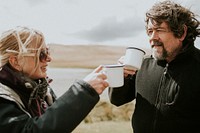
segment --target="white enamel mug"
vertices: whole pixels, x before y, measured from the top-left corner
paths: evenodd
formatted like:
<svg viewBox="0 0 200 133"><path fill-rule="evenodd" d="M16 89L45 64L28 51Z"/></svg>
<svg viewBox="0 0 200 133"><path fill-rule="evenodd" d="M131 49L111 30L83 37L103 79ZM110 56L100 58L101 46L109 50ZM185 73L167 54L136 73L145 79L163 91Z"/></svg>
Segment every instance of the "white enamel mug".
<svg viewBox="0 0 200 133"><path fill-rule="evenodd" d="M140 69L145 53L146 52L141 49L134 47L128 47L127 46L126 51L124 58L124 66L127 68L131 69L136 70Z"/></svg>
<svg viewBox="0 0 200 133"><path fill-rule="evenodd" d="M120 87L124 85L124 76L123 65L117 64L110 64L108 65L103 65L103 73L105 73L106 74L108 83L109 83L109 87Z"/></svg>

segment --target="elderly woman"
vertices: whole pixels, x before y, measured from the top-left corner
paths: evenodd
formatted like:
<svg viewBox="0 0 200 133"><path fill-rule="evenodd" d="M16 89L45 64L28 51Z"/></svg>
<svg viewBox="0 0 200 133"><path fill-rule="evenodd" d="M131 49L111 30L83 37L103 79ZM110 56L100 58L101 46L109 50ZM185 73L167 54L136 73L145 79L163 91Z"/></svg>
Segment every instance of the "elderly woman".
<svg viewBox="0 0 200 133"><path fill-rule="evenodd" d="M43 34L39 31L38 31L24 27L17 27L16 29L12 29L3 33L0 39L0 132L19 133L67 133L72 132L75 127L80 123L93 108L99 100L99 96L108 85L108 84L105 80L106 76L100 72L103 67L100 66L82 80L77 81L69 88L67 92L57 99L56 99L55 95L49 86L46 72L48 64L51 60L48 47L45 43Z"/></svg>

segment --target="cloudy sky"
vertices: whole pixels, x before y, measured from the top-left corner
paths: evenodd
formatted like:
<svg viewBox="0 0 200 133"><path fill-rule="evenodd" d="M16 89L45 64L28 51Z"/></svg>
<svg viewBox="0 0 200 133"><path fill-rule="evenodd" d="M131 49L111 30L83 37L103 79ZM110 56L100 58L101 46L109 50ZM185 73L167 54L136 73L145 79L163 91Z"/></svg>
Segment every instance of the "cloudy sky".
<svg viewBox="0 0 200 133"><path fill-rule="evenodd" d="M149 47L147 37L145 33L144 26L144 17L145 13L157 0L0 0L1 4L0 5L0 32L18 26L26 26L37 29L43 32L46 38L46 43L71 44L91 44L114 45L118 45L144 47ZM189 7L196 13L200 15L200 7L199 9L200 1L198 0L175 0L183 5ZM200 42L198 38L198 44L200 47Z"/></svg>

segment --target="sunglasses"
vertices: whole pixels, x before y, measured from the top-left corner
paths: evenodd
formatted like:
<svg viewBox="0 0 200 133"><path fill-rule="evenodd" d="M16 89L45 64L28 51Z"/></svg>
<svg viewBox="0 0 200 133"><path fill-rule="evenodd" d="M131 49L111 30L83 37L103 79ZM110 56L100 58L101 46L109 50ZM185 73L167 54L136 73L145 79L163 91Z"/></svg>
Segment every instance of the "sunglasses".
<svg viewBox="0 0 200 133"><path fill-rule="evenodd" d="M41 50L39 55L39 59L41 63L42 62L46 61L49 55L50 55L49 48L48 48Z"/></svg>
<svg viewBox="0 0 200 133"><path fill-rule="evenodd" d="M50 51L49 48L45 48L47 49L42 49L39 54L39 58L40 62L42 62L46 61L49 55L50 55ZM35 56L35 53L23 53L23 56ZM18 54L20 52L14 51L16 50L11 50L7 49L6 52L9 52ZM35 49L30 49L33 50L37 50Z"/></svg>

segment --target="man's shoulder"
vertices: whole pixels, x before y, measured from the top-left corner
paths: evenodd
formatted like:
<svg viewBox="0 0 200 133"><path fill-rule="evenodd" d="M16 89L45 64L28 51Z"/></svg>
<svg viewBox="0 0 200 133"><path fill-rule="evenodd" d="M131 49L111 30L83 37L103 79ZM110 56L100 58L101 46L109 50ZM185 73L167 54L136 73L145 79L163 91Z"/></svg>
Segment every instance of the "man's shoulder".
<svg viewBox="0 0 200 133"><path fill-rule="evenodd" d="M155 60L152 55L145 55L144 57L144 61L155 61Z"/></svg>
<svg viewBox="0 0 200 133"><path fill-rule="evenodd" d="M143 64L143 65L152 66L153 64L153 66L157 65L157 61L154 59L152 55L147 55L144 57Z"/></svg>
<svg viewBox="0 0 200 133"><path fill-rule="evenodd" d="M195 46L193 53L195 60L197 60L200 64L200 49L196 47Z"/></svg>

